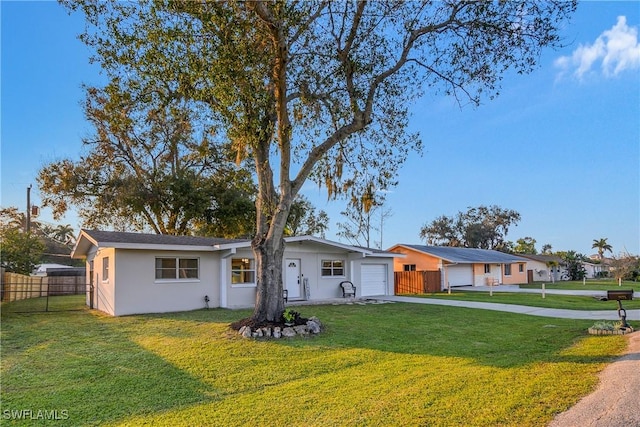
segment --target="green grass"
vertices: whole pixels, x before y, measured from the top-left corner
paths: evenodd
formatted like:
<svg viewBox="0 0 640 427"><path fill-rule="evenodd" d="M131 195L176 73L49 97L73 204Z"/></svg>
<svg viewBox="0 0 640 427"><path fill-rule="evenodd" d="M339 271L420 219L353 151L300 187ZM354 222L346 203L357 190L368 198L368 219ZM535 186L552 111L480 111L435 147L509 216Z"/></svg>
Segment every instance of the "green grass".
<svg viewBox="0 0 640 427"><path fill-rule="evenodd" d="M49 312L76 310L85 310L86 306L86 297L83 293L82 295L76 295L56 296L33 298L9 302L1 302L1 308L3 312L22 313L29 313L51 311Z"/></svg>
<svg viewBox="0 0 640 427"><path fill-rule="evenodd" d="M501 292L494 291L491 297L489 292L473 291L452 291L450 295L446 292L420 295L409 295L424 298L452 299L455 300L485 302L521 305L548 308L579 310L609 310L616 311L618 306L616 301L601 301L589 296L560 295L552 294L545 294L545 298L542 298L541 294L533 293ZM640 309L640 299L628 301L623 301L622 304L625 309Z"/></svg>
<svg viewBox="0 0 640 427"><path fill-rule="evenodd" d="M539 318L506 313L450 307L399 303L395 304L299 307L304 316L317 315L326 325L326 331L317 337L272 341L245 340L228 330L228 323L249 315L249 311L207 310L161 315L145 315L114 318L89 310L30 314L2 313L2 425L43 425L47 422L6 420L6 411L25 409L67 411L66 425L145 425L174 426L213 425L334 426L347 425L512 426L542 426L596 387L598 372L627 346L624 336L590 336L585 333L591 321Z"/></svg>
<svg viewBox="0 0 640 427"><path fill-rule="evenodd" d="M545 283L545 289L551 289L576 290L600 290L631 289L637 292L640 292L640 282L626 281L622 282L620 287L615 279L599 280L587 280L585 284L581 281L563 281L554 283L544 282L537 282L530 284L519 284L520 288L542 289L541 288L542 283Z"/></svg>

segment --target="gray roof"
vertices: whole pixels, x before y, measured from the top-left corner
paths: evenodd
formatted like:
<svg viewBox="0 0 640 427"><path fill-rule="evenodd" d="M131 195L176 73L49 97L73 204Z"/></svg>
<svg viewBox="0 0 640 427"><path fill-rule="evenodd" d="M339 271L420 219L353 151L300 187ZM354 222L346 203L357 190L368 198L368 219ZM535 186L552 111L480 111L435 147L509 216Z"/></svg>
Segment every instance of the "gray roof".
<svg viewBox="0 0 640 427"><path fill-rule="evenodd" d="M403 246L455 263L498 263L503 264L507 263L526 262L526 259L518 256L493 250L489 250L473 248L450 247L402 244Z"/></svg>
<svg viewBox="0 0 640 427"><path fill-rule="evenodd" d="M544 255L522 254L519 256L533 260L545 263L548 262L556 262L561 263L565 261L560 257L556 255Z"/></svg>
<svg viewBox="0 0 640 427"><path fill-rule="evenodd" d="M82 230L98 243L123 243L144 244L167 245L207 246L210 246L227 243L242 242L248 242L248 240L215 238L209 237L181 236L154 234L149 234L124 232L93 230Z"/></svg>

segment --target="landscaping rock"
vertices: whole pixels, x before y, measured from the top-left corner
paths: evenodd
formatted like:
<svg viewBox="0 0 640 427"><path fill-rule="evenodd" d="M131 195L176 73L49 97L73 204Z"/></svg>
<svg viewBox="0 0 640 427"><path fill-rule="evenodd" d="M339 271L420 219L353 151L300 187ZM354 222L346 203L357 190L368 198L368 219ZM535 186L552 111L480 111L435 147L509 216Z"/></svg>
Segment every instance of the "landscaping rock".
<svg viewBox="0 0 640 427"><path fill-rule="evenodd" d="M284 337L292 337L296 336L296 331L291 327L286 327L282 329L281 335Z"/></svg>
<svg viewBox="0 0 640 427"><path fill-rule="evenodd" d="M309 333L309 331L307 325L298 325L294 327L293 328L296 333L296 334L303 335L308 335Z"/></svg>
<svg viewBox="0 0 640 427"><path fill-rule="evenodd" d="M250 327L246 326L244 326L242 330L241 335L246 338L251 338L252 336L252 331Z"/></svg>
<svg viewBox="0 0 640 427"><path fill-rule="evenodd" d="M316 334L320 333L321 331L321 326L318 321L317 323L315 320L311 320L307 321L307 326L309 333Z"/></svg>
<svg viewBox="0 0 640 427"><path fill-rule="evenodd" d="M237 333L245 338L269 338L277 339L284 337L307 336L311 334L319 334L322 330L322 324L318 318L314 316L309 319L301 319L298 325L287 327L277 326L274 324L259 326L248 324L241 326Z"/></svg>

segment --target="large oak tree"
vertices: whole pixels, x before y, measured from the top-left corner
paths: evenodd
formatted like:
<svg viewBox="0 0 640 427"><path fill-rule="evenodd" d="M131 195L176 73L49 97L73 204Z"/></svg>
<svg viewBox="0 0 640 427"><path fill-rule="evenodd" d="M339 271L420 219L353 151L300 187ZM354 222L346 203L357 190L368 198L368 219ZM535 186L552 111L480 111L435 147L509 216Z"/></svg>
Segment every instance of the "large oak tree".
<svg viewBox="0 0 640 427"><path fill-rule="evenodd" d="M534 67L541 48L558 44L558 29L576 7L574 2L380 1L245 1L147 1L132 3L87 0L67 3L70 8L83 10L91 26L83 37L96 51L95 57L111 79L119 78L142 84L151 76L165 82L181 96L207 107L210 120L215 121L233 146L237 160L252 159L258 188L256 226L252 246L257 261L257 297L253 320L276 320L283 310L282 283L283 237L291 203L309 178L327 187L330 197L344 195L359 197L372 189L383 190L394 183L397 169L412 150L421 148L419 137L408 132L410 102L426 93L441 92L475 104L497 95L502 74L509 68L524 74Z"/></svg>
<svg viewBox="0 0 640 427"><path fill-rule="evenodd" d="M505 209L495 205L491 206L482 205L478 207L471 207L465 212L459 212L454 216L442 215L421 228L419 236L431 245L476 248L495 250L505 250L505 239L510 227L517 224L521 218L520 214L515 210Z"/></svg>

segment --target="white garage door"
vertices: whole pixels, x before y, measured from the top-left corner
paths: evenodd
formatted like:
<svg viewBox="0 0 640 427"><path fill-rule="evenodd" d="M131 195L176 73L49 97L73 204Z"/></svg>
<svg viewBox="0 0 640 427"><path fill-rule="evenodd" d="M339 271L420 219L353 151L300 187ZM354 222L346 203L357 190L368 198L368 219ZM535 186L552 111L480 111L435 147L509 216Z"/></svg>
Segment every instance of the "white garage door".
<svg viewBox="0 0 640 427"><path fill-rule="evenodd" d="M458 265L446 267L446 271L445 290L447 286L447 280L451 286L462 286L473 285L473 270L472 265Z"/></svg>
<svg viewBox="0 0 640 427"><path fill-rule="evenodd" d="M385 295L387 292L387 265L383 264L363 264L361 274L361 296L365 297L368 296Z"/></svg>

